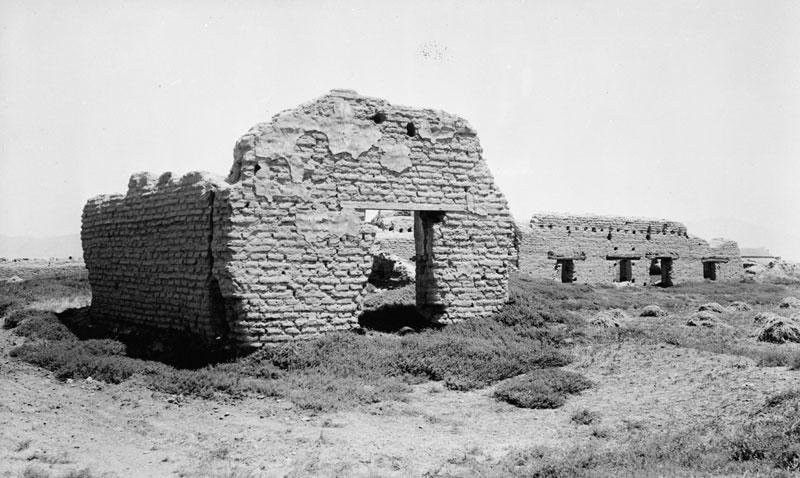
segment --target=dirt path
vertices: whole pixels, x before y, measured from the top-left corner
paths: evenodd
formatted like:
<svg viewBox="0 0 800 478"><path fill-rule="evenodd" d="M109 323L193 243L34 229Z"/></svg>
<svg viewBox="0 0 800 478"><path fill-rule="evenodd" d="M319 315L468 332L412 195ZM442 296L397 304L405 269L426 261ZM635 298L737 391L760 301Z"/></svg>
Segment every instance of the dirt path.
<svg viewBox="0 0 800 478"><path fill-rule="evenodd" d="M746 359L666 346L627 343L581 348L573 367L596 381L598 387L570 400L559 410L521 410L493 400L490 389L467 393L447 391L436 382L418 386L405 402L389 402L338 413L309 416L284 401L269 398L227 402L175 398L153 393L134 382L114 385L82 380L63 384L38 368L8 360L7 353L17 340L7 331L0 331L0 476L17 476L29 466L57 472L88 467L97 475L124 476L410 476L440 469L463 455L491 462L514 450L531 446L566 447L588 439L592 428L571 423L572 412L585 408L598 412L611 433L630 422L657 430L713 419L735 422L773 392L800 387L800 374L781 368L759 368Z"/></svg>

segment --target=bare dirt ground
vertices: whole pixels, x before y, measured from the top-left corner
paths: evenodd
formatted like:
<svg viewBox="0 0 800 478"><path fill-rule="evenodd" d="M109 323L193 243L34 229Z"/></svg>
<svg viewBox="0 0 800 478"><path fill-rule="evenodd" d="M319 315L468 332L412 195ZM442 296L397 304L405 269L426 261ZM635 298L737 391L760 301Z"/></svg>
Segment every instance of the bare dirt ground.
<svg viewBox="0 0 800 478"><path fill-rule="evenodd" d="M727 313L726 322L744 333L725 340L709 341L713 337L726 337L723 329L685 327L685 313L695 310L702 295L663 296L675 314L665 318L632 318L617 336L594 329L603 340L583 339L572 345L573 362L565 368L579 372L595 382L593 388L569 398L561 408L544 410L522 409L496 400L493 387L466 392L449 390L437 381L417 385L400 401L386 401L325 413L311 413L286 400L269 397L212 400L168 395L153 391L135 377L116 385L89 379L59 381L50 372L9 357L9 352L26 339L0 327L0 477L195 476L221 477L282 476L503 476L503 468L495 465L535 448L550 456L585 445L600 449L623 449L637 436L661 437L699 426L708 434L734 429L764 405L765 399L783 391L800 390L800 371L756 365L779 351L796 351L795 344L771 345L756 342L752 316L760 310L775 310L776 300L790 293L800 297L799 290L751 290L754 312ZM29 307L55 310L86 305L90 300L81 265L12 265L12 273L25 280L45 277L46 285L16 291ZM590 301L630 297L612 289L599 289ZM573 417L584 410L597 417L591 424L578 424ZM727 286L734 295L745 289ZM578 300L555 298L557 304ZM563 290L545 288L536 294ZM731 350L731 354L707 351Z"/></svg>
<svg viewBox="0 0 800 478"><path fill-rule="evenodd" d="M559 449L602 438L612 443L615 433L632 426L658 431L676 429L700 422L733 425L771 394L800 387L800 375L783 367L756 367L750 359L664 345L625 343L578 347L572 366L596 382L596 387L568 400L567 405L555 410L525 410L501 403L491 397L491 388L473 392L448 391L436 382L417 386L406 402L385 402L349 411L309 416L288 403L271 398L222 402L166 396L152 392L130 381L116 386L88 380L61 383L41 369L8 359L8 350L22 340L3 330L0 334L0 476L18 476L30 468L58 473L87 468L96 476L403 476L470 474L458 464L465 458L490 463L513 451L535 446ZM572 413L584 408L597 412L602 419L598 426L581 426L571 422Z"/></svg>

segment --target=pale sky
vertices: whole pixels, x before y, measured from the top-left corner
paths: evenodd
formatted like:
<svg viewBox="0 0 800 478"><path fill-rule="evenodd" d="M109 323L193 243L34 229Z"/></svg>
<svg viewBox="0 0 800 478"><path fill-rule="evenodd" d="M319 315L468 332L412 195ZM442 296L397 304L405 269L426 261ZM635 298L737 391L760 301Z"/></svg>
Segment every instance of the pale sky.
<svg viewBox="0 0 800 478"><path fill-rule="evenodd" d="M256 123L335 88L348 88L402 105L438 108L463 116L477 129L487 161L517 220L527 221L532 213L549 211L662 217L686 222L692 235L735 238L743 246L764 245L783 257L800 258L800 1L505 1L402 2L178 1L0 1L0 234L44 236L78 233L82 206L91 195L125 191L130 173L143 170L182 173L196 169L226 174L231 164L234 141Z"/></svg>

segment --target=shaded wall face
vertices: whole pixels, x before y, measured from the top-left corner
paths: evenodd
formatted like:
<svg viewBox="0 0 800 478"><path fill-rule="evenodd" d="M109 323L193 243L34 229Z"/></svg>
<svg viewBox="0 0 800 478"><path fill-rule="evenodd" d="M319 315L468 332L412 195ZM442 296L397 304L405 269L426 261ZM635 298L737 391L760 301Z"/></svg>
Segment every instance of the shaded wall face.
<svg viewBox="0 0 800 478"><path fill-rule="evenodd" d="M507 299L508 268L514 256L512 221L504 198L497 189L480 154L480 147L475 134L464 121L441 112L397 108L379 100L345 94L327 97L276 117L271 123L258 126L239 141L231 178L237 181L225 194L231 212L226 224L229 250L220 262L232 281L226 292L242 299L244 316L240 322L240 339L253 345L310 336L326 330L353 327L362 308L364 289L371 267L376 228L364 223L364 209L393 209L443 212L441 221L430 232L433 241L428 266L430 291L419 295L421 308L439 311L431 315L432 320L449 322L496 311Z"/></svg>
<svg viewBox="0 0 800 478"><path fill-rule="evenodd" d="M736 269L738 250L735 246L724 249L711 248L706 241L686 235L686 229L679 222L651 223L641 220L618 218L604 219L546 215L535 216L531 224L520 227L519 262L520 271L535 277L561 281L560 269L555 269L557 258L574 259L574 281L580 283L607 283L618 282L625 271L625 261L630 260L631 280L634 284L653 285L663 279L659 265L658 275L651 275L651 264L653 259L672 259L669 269L672 284L703 280L703 258L716 254L731 256L725 280L737 280L742 277L741 266Z"/></svg>
<svg viewBox="0 0 800 478"><path fill-rule="evenodd" d="M215 185L203 181L180 183L164 177L159 185L155 178L140 175L133 177L128 195L103 196L90 200L84 208L81 233L85 260L92 289L91 314L120 325L132 325L179 330L209 339L224 338L229 326L224 304L212 275L213 259L211 248L215 215L212 205Z"/></svg>

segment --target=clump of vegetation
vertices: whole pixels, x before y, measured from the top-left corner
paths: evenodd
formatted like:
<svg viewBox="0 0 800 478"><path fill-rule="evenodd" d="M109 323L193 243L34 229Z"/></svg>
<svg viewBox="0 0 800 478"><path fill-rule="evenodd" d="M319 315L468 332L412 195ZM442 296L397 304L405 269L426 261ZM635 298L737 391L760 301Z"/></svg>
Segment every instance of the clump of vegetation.
<svg viewBox="0 0 800 478"><path fill-rule="evenodd" d="M40 301L73 303L76 298L88 298L91 294L87 271L83 268L76 267L68 270L43 271L39 274L22 282L4 284L0 291L0 302L5 309L5 313L25 308Z"/></svg>
<svg viewBox="0 0 800 478"><path fill-rule="evenodd" d="M796 297L791 296L783 298L779 305L780 308L800 308L800 300Z"/></svg>
<svg viewBox="0 0 800 478"><path fill-rule="evenodd" d="M55 314L51 312L26 310L27 315L14 326L13 334L31 339L57 341L70 341L77 340L76 335L71 332L62 322L60 322ZM15 322L22 313L21 313L13 315Z"/></svg>
<svg viewBox="0 0 800 478"><path fill-rule="evenodd" d="M754 337L758 331L754 326L753 314L746 312L727 313L724 320L714 320L719 315L709 312L703 312L713 325L722 325L709 327L686 327L683 321L670 319L658 321L634 321L627 323L625 328L604 330L604 335L597 335L591 338L596 341L609 340L617 341L622 340L636 341L646 343L664 343L679 347L696 349L715 353L748 357L754 359L759 366L788 366L800 360L800 346L793 344L779 344L757 341ZM779 291L774 296L772 304L776 304L782 295ZM763 321L775 314L757 314Z"/></svg>
<svg viewBox="0 0 800 478"><path fill-rule="evenodd" d="M571 421L577 424L584 425L589 425L594 424L600 421L600 414L585 408L583 408L574 412L571 417Z"/></svg>
<svg viewBox="0 0 800 478"><path fill-rule="evenodd" d="M308 410L328 410L401 397L414 384L433 379L454 390L468 390L488 386L516 376L499 387L509 401L534 406L559 406L568 395L589 386L583 377L553 368L570 363L569 344L589 340L634 340L664 342L716 352L752 356L765 365L800 363L800 349L756 343L737 327L715 329L713 333L702 333L669 321L626 321L625 326L601 329L586 327L586 315L609 309L638 310L652 304L687 314L708 300L729 303L738 297L754 304L776 306L788 290L783 286L752 284L697 284L668 288L623 288L581 285L567 286L513 276L510 284L511 302L492 318L470 320L439 329L425 327L412 312L413 290L405 287L373 296L367 302L371 317L362 324L369 332L331 334L312 340L264 348L244 357L234 357L221 362L184 352L186 339L180 336L171 341L154 334L127 335L103 328L85 313L53 315L26 311L12 320L20 335L31 339L13 352L16 357L53 371L60 378L88 378L115 383L135 377L151 389L165 393L210 397L221 395L236 397L251 394L283 397ZM54 284L34 278L10 287L0 299L12 302L13 310L24 310L24 306L51 296L69 298L67 294L86 293L88 286L84 276L59 278ZM752 324L752 317L730 311L725 320ZM413 333L401 336L373 331L407 331L410 324ZM156 351L154 337L162 344Z"/></svg>
<svg viewBox="0 0 800 478"><path fill-rule="evenodd" d="M702 304L696 309L700 312L704 311L717 313L722 314L725 310L719 303L713 302Z"/></svg>
<svg viewBox="0 0 800 478"><path fill-rule="evenodd" d="M732 430L714 423L698 423L682 429L659 433L639 428L621 429L615 434L619 440L618 446L608 447L598 443L585 443L565 450L537 447L514 452L493 463L469 463L472 472L464 475L525 477L530 476L564 477L587 476L739 476L746 475L769 476L787 476L786 472L800 471L800 390L780 393L769 398L742 425ZM593 415L585 409L572 415L575 423L587 423ZM610 438L610 429L594 426L592 436L597 439Z"/></svg>
<svg viewBox="0 0 800 478"><path fill-rule="evenodd" d="M495 392L495 397L501 400L522 408L557 408L563 405L568 395L578 393L591 387L592 383L582 375L576 373L555 368L533 371L521 376L513 378L499 385Z"/></svg>
<svg viewBox="0 0 800 478"><path fill-rule="evenodd" d="M730 442L731 458L736 461L754 461L770 463L774 468L791 471L800 471L800 391L793 390L775 395L769 398L764 407L755 413L749 421L744 424Z"/></svg>
<svg viewBox="0 0 800 478"><path fill-rule="evenodd" d="M238 397L248 393L283 397L308 410L325 410L397 398L410 390L409 385L429 380L439 381L452 390L468 390L487 386L502 380L542 368L563 366L572 359L563 349L564 331L553 326L575 319L572 315L554 310L541 310L523 297L494 318L476 319L439 329L431 328L402 336L371 332L367 334L341 333L325 335L317 339L263 348L237 360L190 368L178 368L146 357L143 347L151 342L146 334L108 339L97 339L109 333L84 313L62 314L61 319L51 313L31 315L17 325L20 334L32 339L12 351L12 356L53 371L59 379L89 378L114 384L135 377L151 389L164 393L208 397L223 395ZM405 296L397 294L395 301ZM170 351L175 347L160 347Z"/></svg>
<svg viewBox="0 0 800 478"><path fill-rule="evenodd" d="M756 314L753 318L753 322L756 324L765 324L773 320L782 318L783 317L775 313L766 311L763 311Z"/></svg>
<svg viewBox="0 0 800 478"><path fill-rule="evenodd" d="M719 327L727 325L718 317L720 316L709 309L706 309L696 312L691 315L686 323L687 326Z"/></svg>
<svg viewBox="0 0 800 478"><path fill-rule="evenodd" d="M662 308L657 305L651 304L646 306L642 309L640 313L640 317L662 317L668 315Z"/></svg>
<svg viewBox="0 0 800 478"><path fill-rule="evenodd" d="M94 474L88 468L72 470L56 475L54 475L47 470L33 466L29 466L22 473L22 478L53 478L54 476L57 478L93 478L99 476Z"/></svg>
<svg viewBox="0 0 800 478"><path fill-rule="evenodd" d="M776 316L766 321L759 332L758 339L759 341L776 343L781 344L788 342L800 342L800 321L796 316L790 317L784 317Z"/></svg>
<svg viewBox="0 0 800 478"><path fill-rule="evenodd" d="M629 319L629 317L625 311L620 309L611 309L597 313L589 320L589 324L597 326L609 328L612 327L619 327Z"/></svg>
<svg viewBox="0 0 800 478"><path fill-rule="evenodd" d="M36 310L24 309L11 311L4 319L3 324L3 328L8 329L12 329L18 326L27 319L35 319L44 316L48 318L55 315L50 312L45 312Z"/></svg>
<svg viewBox="0 0 800 478"><path fill-rule="evenodd" d="M732 311L739 312L744 312L751 311L752 307L745 302L741 301L734 301L727 306L727 309Z"/></svg>

